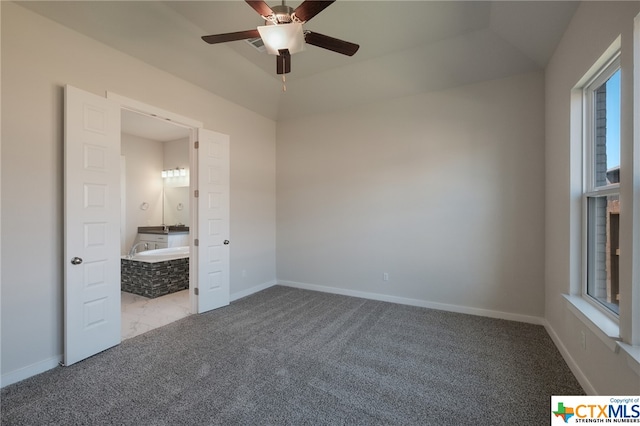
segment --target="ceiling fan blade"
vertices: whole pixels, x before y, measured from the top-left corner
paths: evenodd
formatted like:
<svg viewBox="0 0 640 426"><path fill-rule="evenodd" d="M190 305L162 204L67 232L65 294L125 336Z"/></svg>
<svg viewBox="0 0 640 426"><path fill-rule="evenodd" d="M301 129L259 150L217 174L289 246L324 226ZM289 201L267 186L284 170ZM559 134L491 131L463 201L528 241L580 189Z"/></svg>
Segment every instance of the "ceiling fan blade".
<svg viewBox="0 0 640 426"><path fill-rule="evenodd" d="M256 12L265 17L269 16L274 14L273 10L262 0L245 0Z"/></svg>
<svg viewBox="0 0 640 426"><path fill-rule="evenodd" d="M279 54L276 58L277 64L277 75L289 73L291 70L291 56L288 49L280 49Z"/></svg>
<svg viewBox="0 0 640 426"><path fill-rule="evenodd" d="M295 9L294 13L297 18L302 21L308 21L327 7L332 4L335 0L306 0Z"/></svg>
<svg viewBox="0 0 640 426"><path fill-rule="evenodd" d="M250 30L235 32L221 34L202 36L202 39L206 42L212 44L222 43L232 41L256 38L260 37L259 33L257 29L252 29L254 30Z"/></svg>
<svg viewBox="0 0 640 426"><path fill-rule="evenodd" d="M314 32L306 32L305 37L305 42L312 45L329 50L349 56L353 56L359 49L359 45Z"/></svg>

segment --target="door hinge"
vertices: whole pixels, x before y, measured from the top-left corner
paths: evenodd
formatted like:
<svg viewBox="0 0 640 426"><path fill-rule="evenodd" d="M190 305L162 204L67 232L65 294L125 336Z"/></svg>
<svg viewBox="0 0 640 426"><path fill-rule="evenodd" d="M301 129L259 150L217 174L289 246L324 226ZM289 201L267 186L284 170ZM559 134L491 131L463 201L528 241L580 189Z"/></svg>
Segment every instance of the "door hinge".
<svg viewBox="0 0 640 426"><path fill-rule="evenodd" d="M194 197L197 198L199 197L199 190L194 190Z"/></svg>
<svg viewBox="0 0 640 426"><path fill-rule="evenodd" d="M199 246L199 239L194 239L194 246Z"/></svg>
<svg viewBox="0 0 640 426"><path fill-rule="evenodd" d="M195 288L194 289L194 295L198 296L199 294L199 288L197 287Z"/></svg>
<svg viewBox="0 0 640 426"><path fill-rule="evenodd" d="M195 141L194 144L194 149L199 149L199 141Z"/></svg>

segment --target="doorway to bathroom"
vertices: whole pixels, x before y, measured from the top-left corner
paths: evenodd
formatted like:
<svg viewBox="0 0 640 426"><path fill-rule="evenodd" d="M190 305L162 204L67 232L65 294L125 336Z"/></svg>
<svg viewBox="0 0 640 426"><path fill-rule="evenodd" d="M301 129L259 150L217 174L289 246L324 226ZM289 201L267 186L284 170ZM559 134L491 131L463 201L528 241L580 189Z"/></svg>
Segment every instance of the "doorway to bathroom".
<svg viewBox="0 0 640 426"><path fill-rule="evenodd" d="M189 191L191 168L189 150L191 128L157 116L121 108L121 211L120 228L121 254L124 258L121 262L121 336L123 340L134 337L192 314L189 287L191 205Z"/></svg>
<svg viewBox="0 0 640 426"><path fill-rule="evenodd" d="M183 116L112 93L107 91L107 99L118 102L127 122L121 121L129 133L142 132L141 127L155 128L159 133L155 138L163 137L161 158L162 170L158 169L159 162L148 172L154 176L155 183L160 178L161 197L157 191L151 194L157 199L156 222L160 210L160 225L156 225L148 215L132 226L120 226L130 230L128 236L135 234L133 245L121 247L128 257L137 257L137 249L154 248L139 254L145 259L142 263L122 258L120 263L142 268L138 275L161 277L160 283L154 278L150 285L153 289L152 298L169 293L177 280L185 282L184 275L189 275L184 292L188 298L188 311L182 306L175 306L180 295L175 294L157 302L147 302L146 312L151 311L150 306L157 306L157 310L165 314L170 310L174 318L191 313L200 313L228 305L230 297L229 290L229 136L202 128L202 123ZM127 196L128 204L132 204L134 210L151 209L151 202ZM155 322L160 326L170 321L166 319ZM141 117L152 120L142 125ZM137 122L138 130L134 130L135 125L128 121ZM183 248L188 249L188 256L184 256ZM150 252L153 256L142 256ZM149 150L143 149L146 156ZM128 214L129 209L121 214Z"/></svg>

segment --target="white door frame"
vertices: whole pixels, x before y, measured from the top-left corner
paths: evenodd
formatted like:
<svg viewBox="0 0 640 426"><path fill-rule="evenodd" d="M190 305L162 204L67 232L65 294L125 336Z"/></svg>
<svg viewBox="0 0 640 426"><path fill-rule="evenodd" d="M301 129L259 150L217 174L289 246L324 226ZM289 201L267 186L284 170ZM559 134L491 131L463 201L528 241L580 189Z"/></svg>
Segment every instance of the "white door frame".
<svg viewBox="0 0 640 426"><path fill-rule="evenodd" d="M167 121L190 130L189 144L190 172L191 177L189 181L190 183L190 228L191 230L189 238L190 246L190 272L194 267L198 268L198 257L193 255L194 251L194 236L198 236L197 223L197 199L194 198L194 192L198 180L193 178L197 170L197 154L194 147L197 135L197 129L203 128L203 123L199 121L173 113L151 105L111 92L107 91L106 98L114 101L120 104L121 109L128 110L161 120ZM190 273L189 286L190 312L193 314L198 312L198 300L194 293L194 289L193 274Z"/></svg>

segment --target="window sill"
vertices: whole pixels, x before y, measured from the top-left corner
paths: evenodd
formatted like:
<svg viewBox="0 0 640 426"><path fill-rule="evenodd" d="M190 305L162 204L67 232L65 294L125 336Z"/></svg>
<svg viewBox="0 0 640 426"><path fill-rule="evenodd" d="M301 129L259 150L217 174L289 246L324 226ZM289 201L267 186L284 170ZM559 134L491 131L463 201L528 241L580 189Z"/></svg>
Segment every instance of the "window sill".
<svg viewBox="0 0 640 426"><path fill-rule="evenodd" d="M570 311L588 327L606 346L614 352L618 352L619 348L618 341L620 340L619 327L615 321L585 300L582 296L570 295L564 295L564 298L568 301L567 305Z"/></svg>

